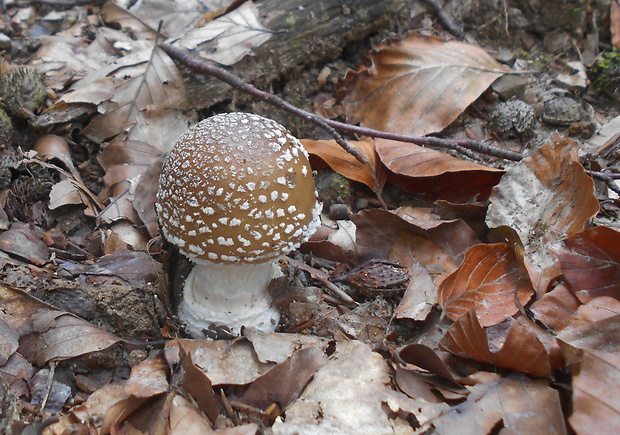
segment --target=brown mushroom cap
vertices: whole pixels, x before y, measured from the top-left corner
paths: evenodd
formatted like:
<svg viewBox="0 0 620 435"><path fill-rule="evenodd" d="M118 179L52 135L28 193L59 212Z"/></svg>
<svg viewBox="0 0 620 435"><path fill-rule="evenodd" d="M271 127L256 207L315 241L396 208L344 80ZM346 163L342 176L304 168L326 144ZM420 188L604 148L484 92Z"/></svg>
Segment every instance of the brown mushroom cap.
<svg viewBox="0 0 620 435"><path fill-rule="evenodd" d="M263 262L287 253L306 240L317 225L318 209L313 178L306 151L298 140L282 126L270 119L247 113L229 113L215 116L202 121L182 135L167 156L162 169L158 194L157 212L164 236L190 258L210 261L216 263Z"/></svg>

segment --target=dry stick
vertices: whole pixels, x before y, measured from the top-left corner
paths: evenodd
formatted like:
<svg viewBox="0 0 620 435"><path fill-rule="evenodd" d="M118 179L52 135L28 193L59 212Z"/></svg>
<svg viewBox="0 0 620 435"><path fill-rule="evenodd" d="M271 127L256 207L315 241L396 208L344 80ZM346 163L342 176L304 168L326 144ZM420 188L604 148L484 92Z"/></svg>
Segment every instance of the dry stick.
<svg viewBox="0 0 620 435"><path fill-rule="evenodd" d="M163 43L159 45L170 57L194 71L212 76L226 83L236 89L269 103L286 111L315 123L329 132L336 138L340 137L337 141L345 150L357 158L361 163L367 163L356 149L350 146L339 136L336 130L343 131L363 136L393 140L425 146L434 146L453 149L462 147L488 155L514 161L519 161L524 157L521 153L496 147L471 140L451 140L432 137L426 137L406 136L340 122L324 118L299 108L272 94L260 90L245 82L239 77L223 69L216 66L208 60L193 54L186 50Z"/></svg>
<svg viewBox="0 0 620 435"><path fill-rule="evenodd" d="M353 147L349 146L338 134L336 130L342 131L362 136L392 140L424 146L432 146L452 149L462 153L464 149L475 151L482 154L512 161L519 161L524 157L522 153L494 146L473 140L452 140L426 136L406 136L354 125L323 118L315 114L296 107L275 95L262 91L245 82L239 77L223 69L216 66L207 59L197 56L186 50L163 43L158 45L172 58L196 72L212 76L228 84L234 88L271 104L297 116L304 118L322 127L335 137L339 145L362 163L366 163L366 159ZM604 180L613 179L620 179L620 174L601 172L586 170L591 176Z"/></svg>
<svg viewBox="0 0 620 435"><path fill-rule="evenodd" d="M455 36L462 38L464 37L464 33L461 27L456 23L452 19L446 12L441 5L438 0L423 0L426 4L432 8L437 18L442 25L451 33Z"/></svg>
<svg viewBox="0 0 620 435"><path fill-rule="evenodd" d="M192 54L188 51L164 43L158 45L171 57L194 71L210 75L228 84L234 88L286 111L306 119L314 123L325 130L333 136L339 145L359 161L364 164L368 163L366 159L356 148L352 147L337 133L335 129L326 122L326 120L313 113L305 111L294 106L282 99L272 94L260 90L244 81L239 77L232 74L227 71L212 64L206 59Z"/></svg>

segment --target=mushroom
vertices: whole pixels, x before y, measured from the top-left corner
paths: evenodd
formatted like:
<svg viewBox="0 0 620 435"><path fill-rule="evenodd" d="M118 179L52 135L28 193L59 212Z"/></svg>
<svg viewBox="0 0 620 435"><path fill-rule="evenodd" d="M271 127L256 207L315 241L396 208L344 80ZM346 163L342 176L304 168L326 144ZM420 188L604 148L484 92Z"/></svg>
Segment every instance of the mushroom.
<svg viewBox="0 0 620 435"><path fill-rule="evenodd" d="M282 126L274 121L257 115L244 113L228 113L214 116L200 122L181 136L165 159L160 177L156 208L163 236L196 264L184 283L183 298L179 306L179 316L192 336L200 337L213 326L225 326L238 335L243 326L270 332L276 328L280 316L267 291L270 281L281 274L278 259L305 242L319 225L320 210L307 153L300 142Z"/></svg>

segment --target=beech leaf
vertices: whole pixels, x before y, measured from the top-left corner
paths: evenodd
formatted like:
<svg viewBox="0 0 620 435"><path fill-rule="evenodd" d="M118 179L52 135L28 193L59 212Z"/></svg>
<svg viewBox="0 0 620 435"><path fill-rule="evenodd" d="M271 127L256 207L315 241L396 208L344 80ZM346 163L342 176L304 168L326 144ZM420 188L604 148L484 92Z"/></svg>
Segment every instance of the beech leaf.
<svg viewBox="0 0 620 435"><path fill-rule="evenodd" d="M482 327L474 309L459 318L446 333L440 343L440 348L462 357L484 362L538 376L546 377L550 376L552 365L556 367L559 363L556 355L552 355L549 343L543 341L548 341L542 335L542 330L538 330L533 324L520 318L511 320L508 328L502 335L502 344L499 349L489 341L489 337L486 330Z"/></svg>
<svg viewBox="0 0 620 435"><path fill-rule="evenodd" d="M598 296L610 296L620 300L620 232L607 227L602 226L583 231L568 238L564 242L564 246L559 247L555 252L560 260L563 272L572 289L581 302L585 303Z"/></svg>
<svg viewBox="0 0 620 435"><path fill-rule="evenodd" d="M438 302L450 319L455 320L472 309L476 310L482 326L489 326L501 323L507 318L517 313L519 309L515 302L516 298L521 305L525 305L534 293L528 278L510 247L502 243L496 244L483 244L474 246L467 251L463 262L458 269L444 280L439 287L438 296Z"/></svg>
<svg viewBox="0 0 620 435"><path fill-rule="evenodd" d="M348 120L353 123L360 123L364 126L401 134L422 135L440 131L453 121L496 79L506 72L505 68L480 48L461 41L446 41L438 37L410 34L400 41L379 45L371 55L372 67L356 72L350 72L346 76L349 92L343 101Z"/></svg>
<svg viewBox="0 0 620 435"><path fill-rule="evenodd" d="M522 244L526 267L535 289L540 293L546 292L551 281L561 274L558 260L553 251L564 238L584 230L588 222L599 210L598 201L594 195L594 183L577 160L574 140L562 138L556 134L546 143L537 149L529 156L508 170L491 194L486 220L490 228L507 227L514 231Z"/></svg>
<svg viewBox="0 0 620 435"><path fill-rule="evenodd" d="M316 155L326 162L334 171L347 178L364 184L373 190L378 197L381 197L381 193L387 180L388 172L377 156L373 139L366 138L359 141L348 141L349 145L355 147L367 159L368 163L363 164L345 150L333 140L329 141L319 140L302 140L301 142L310 154Z"/></svg>

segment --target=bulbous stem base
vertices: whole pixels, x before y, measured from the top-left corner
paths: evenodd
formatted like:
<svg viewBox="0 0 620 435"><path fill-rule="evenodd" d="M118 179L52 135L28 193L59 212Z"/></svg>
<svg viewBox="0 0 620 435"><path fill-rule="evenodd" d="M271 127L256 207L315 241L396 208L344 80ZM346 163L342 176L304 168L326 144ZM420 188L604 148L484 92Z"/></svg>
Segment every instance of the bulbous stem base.
<svg viewBox="0 0 620 435"><path fill-rule="evenodd" d="M204 338L203 330L208 329L213 325L228 327L233 333L238 334L242 327L259 329L265 332L273 332L277 326L280 315L276 308L271 305L272 301L267 289L271 279L282 275L277 261L243 265L217 264L202 260L198 262L188 276L184 286L183 299L179 307L179 319L187 325L187 329L194 338Z"/></svg>

